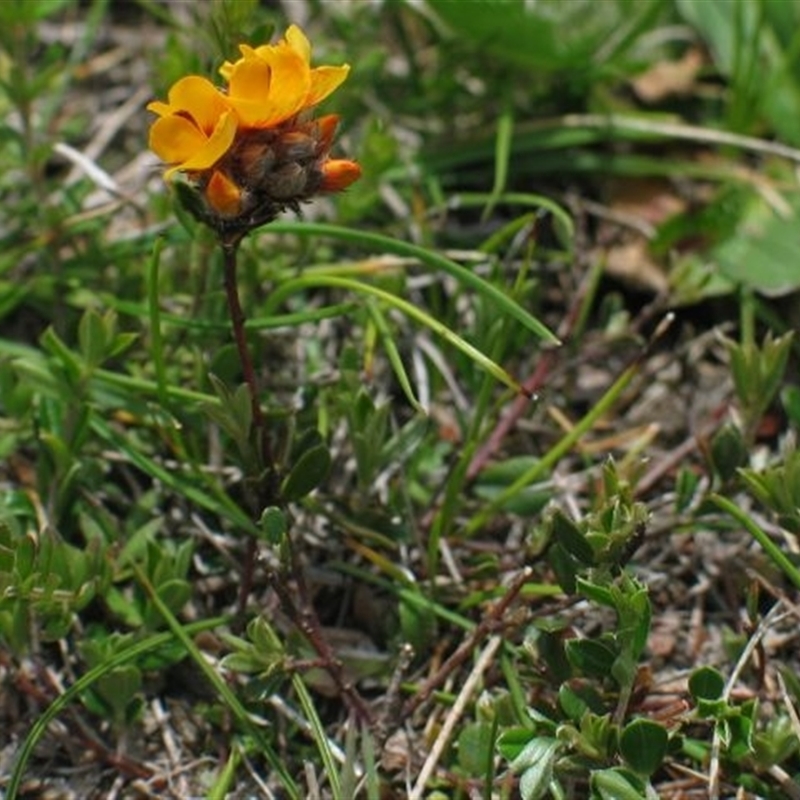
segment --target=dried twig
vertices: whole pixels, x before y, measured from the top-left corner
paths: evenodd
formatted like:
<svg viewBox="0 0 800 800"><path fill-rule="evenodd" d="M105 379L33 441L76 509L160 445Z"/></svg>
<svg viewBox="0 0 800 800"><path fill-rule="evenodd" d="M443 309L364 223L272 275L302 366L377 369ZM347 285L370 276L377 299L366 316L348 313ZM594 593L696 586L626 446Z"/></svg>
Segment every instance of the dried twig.
<svg viewBox="0 0 800 800"><path fill-rule="evenodd" d="M421 800L427 783L434 771L448 743L456 725L461 718L470 699L483 675L491 664L497 651L503 642L502 636L496 635L490 639L481 653L442 726L409 796L409 800Z"/></svg>
<svg viewBox="0 0 800 800"><path fill-rule="evenodd" d="M783 608L782 604L778 601L770 610L761 621L744 648L725 686L720 700L724 702L728 701L741 673L768 630L780 620L789 614ZM708 784L708 794L709 800L715 800L719 798L721 774L720 759L722 743L721 741L720 726L715 726L713 736L709 763Z"/></svg>

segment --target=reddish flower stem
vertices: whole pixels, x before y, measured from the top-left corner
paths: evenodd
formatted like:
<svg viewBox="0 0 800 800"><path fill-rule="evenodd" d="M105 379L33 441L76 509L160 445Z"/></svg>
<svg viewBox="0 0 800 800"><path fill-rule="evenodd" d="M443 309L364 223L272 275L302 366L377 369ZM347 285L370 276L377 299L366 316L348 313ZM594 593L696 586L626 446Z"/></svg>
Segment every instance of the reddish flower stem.
<svg viewBox="0 0 800 800"><path fill-rule="evenodd" d="M302 572L297 564L292 564L292 573L297 585L297 593L303 604L302 608L296 601L284 574L272 573L270 582L280 601L282 609L318 655L320 664L332 679L346 705L360 723L369 726L373 724L373 717L371 711L353 683L346 674L342 663L325 637L321 624L314 608L305 601L305 589Z"/></svg>
<svg viewBox="0 0 800 800"><path fill-rule="evenodd" d="M259 450L258 456L268 471L273 469L270 449L259 397L259 389L251 355L248 346L244 327L245 319L239 296L237 282L237 256L240 239L233 241L222 241L222 247L224 267L224 284L234 337L236 344L245 382L248 387L251 403L253 441ZM251 536L247 543L242 569L241 582L238 600L238 612L243 616L252 587L256 556L256 540ZM254 499L252 512L258 515L261 511L260 504Z"/></svg>
<svg viewBox="0 0 800 800"><path fill-rule="evenodd" d="M252 360L247 343L244 325L245 319L239 297L236 277L237 273L237 257L239 241L233 243L223 242L222 247L224 263L224 283L233 332L242 368L244 378L249 390L251 402L253 430L262 437L264 430L263 418L259 398L259 390ZM266 452L261 454L266 457Z"/></svg>
<svg viewBox="0 0 800 800"><path fill-rule="evenodd" d="M245 317L241 306L236 278L238 246L241 240L240 236L221 240L224 264L224 283L232 327L245 382L248 387L251 401L253 441L259 446L262 465L269 473L260 496L249 497L254 515L258 515L269 505L279 502L273 481L275 468L259 399L259 388L245 333ZM302 606L294 601L283 570L270 576L270 582L280 601L282 607L319 656L320 662L327 670L349 708L362 723L370 724L372 720L371 712L355 687L346 676L342 664L325 638L321 624L306 589L302 567L293 556L289 542L289 555L284 566L295 581ZM257 539L251 536L248 540L243 564L238 602L238 613L243 617L252 586L257 552Z"/></svg>

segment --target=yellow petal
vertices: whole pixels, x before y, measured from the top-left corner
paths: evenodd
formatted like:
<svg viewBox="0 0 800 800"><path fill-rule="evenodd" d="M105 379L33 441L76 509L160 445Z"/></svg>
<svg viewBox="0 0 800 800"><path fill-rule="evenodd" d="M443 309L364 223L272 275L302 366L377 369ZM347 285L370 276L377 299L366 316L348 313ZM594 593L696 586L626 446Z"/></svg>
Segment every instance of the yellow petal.
<svg viewBox="0 0 800 800"><path fill-rule="evenodd" d="M287 30L283 40L277 44L265 44L254 48L245 44L240 44L239 49L243 57L235 62L225 61L218 72L229 81L234 66L245 58L255 56L270 61L276 51L282 48L289 48L298 54L307 64L310 62L311 46L306 36L298 26L292 24Z"/></svg>
<svg viewBox="0 0 800 800"><path fill-rule="evenodd" d="M146 109L161 116L165 116L174 113L174 109L169 104L159 101L152 101L146 105Z"/></svg>
<svg viewBox="0 0 800 800"><path fill-rule="evenodd" d="M237 119L234 111L227 111L220 119L210 137L206 137L190 120L180 116L163 117L155 121L150 132L150 145L154 152L171 166L164 174L167 179L177 171L193 172L209 169L227 152L233 142L237 129Z"/></svg>
<svg viewBox="0 0 800 800"><path fill-rule="evenodd" d="M311 70L311 85L307 102L307 106L313 106L320 102L332 93L346 79L350 69L349 65L343 65L338 67L334 66L325 66L316 68Z"/></svg>
<svg viewBox="0 0 800 800"><path fill-rule="evenodd" d="M227 111L220 118L216 126L204 147L191 158L183 162L181 169L185 171L192 171L208 169L223 157L231 147L237 131L237 117L233 111Z"/></svg>
<svg viewBox="0 0 800 800"><path fill-rule="evenodd" d="M275 51L282 47L286 47L286 45L276 44L277 45L267 44L252 48L246 45L240 45L240 50L244 56L249 54L268 61L271 59Z"/></svg>
<svg viewBox="0 0 800 800"><path fill-rule="evenodd" d="M304 60L307 64L310 63L311 51L311 47L309 41L301 29L296 25L291 25L287 30L285 34L285 40Z"/></svg>
<svg viewBox="0 0 800 800"><path fill-rule="evenodd" d="M174 84L168 95L169 103L175 112L184 112L189 114L197 123L202 130L208 134L215 128L220 118L230 107L226 97L207 79L199 76L187 76Z"/></svg>
<svg viewBox="0 0 800 800"><path fill-rule="evenodd" d="M229 178L219 170L215 170L212 175L206 188L206 198L214 210L222 216L235 216L241 212L241 189Z"/></svg>
<svg viewBox="0 0 800 800"><path fill-rule="evenodd" d="M293 116L306 106L311 82L310 71L303 59L290 47L274 48L268 60L259 56L248 57L234 65L230 75L229 92L229 102L237 111L244 127L266 128L274 126Z"/></svg>
<svg viewBox="0 0 800 800"><path fill-rule="evenodd" d="M150 147L165 163L174 164L182 163L207 144L208 139L191 121L183 117L173 115L160 118L154 122L150 129L149 140Z"/></svg>

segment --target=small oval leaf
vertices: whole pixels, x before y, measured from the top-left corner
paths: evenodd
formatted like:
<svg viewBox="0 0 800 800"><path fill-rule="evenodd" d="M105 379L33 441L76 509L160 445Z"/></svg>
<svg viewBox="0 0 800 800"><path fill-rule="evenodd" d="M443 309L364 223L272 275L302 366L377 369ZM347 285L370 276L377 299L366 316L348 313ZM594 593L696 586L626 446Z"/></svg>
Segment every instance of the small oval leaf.
<svg viewBox="0 0 800 800"><path fill-rule="evenodd" d="M662 725L647 719L636 719L625 727L620 737L620 752L631 768L641 775L651 775L658 769L666 756L668 744L668 735L666 730Z"/></svg>
<svg viewBox="0 0 800 800"><path fill-rule="evenodd" d="M705 700L710 701L717 700L723 696L725 682L721 673L712 667L701 667L691 674L689 679L688 686L690 692L695 701Z"/></svg>

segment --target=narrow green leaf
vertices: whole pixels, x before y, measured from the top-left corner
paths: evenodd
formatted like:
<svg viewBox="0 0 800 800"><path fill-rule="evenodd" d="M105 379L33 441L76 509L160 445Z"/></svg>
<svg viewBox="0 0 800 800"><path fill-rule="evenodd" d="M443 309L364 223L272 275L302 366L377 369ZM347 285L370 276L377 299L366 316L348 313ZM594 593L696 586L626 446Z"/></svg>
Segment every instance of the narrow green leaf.
<svg viewBox="0 0 800 800"><path fill-rule="evenodd" d="M270 301L276 303L282 301L285 297L301 289L313 286L328 286L340 288L355 292L374 296L382 300L388 305L393 306L407 316L420 322L472 360L500 381L519 393L525 393L520 383L499 365L444 324L414 304L373 285L360 281L340 277L314 274L307 274L293 280L287 281L272 294Z"/></svg>
<svg viewBox="0 0 800 800"><path fill-rule="evenodd" d="M296 462L282 484L281 491L283 499L289 502L295 501L304 497L320 485L330 472L331 460L330 452L326 445L321 444L305 451Z"/></svg>
<svg viewBox="0 0 800 800"><path fill-rule="evenodd" d="M311 236L327 236L381 251L415 258L432 270L439 270L454 277L461 283L495 302L498 307L498 313L505 313L514 318L536 335L551 343L558 343L558 338L543 324L511 299L499 289L471 271L451 260L431 250L391 237L369 232L320 223L290 222L276 221L270 225L272 232Z"/></svg>
<svg viewBox="0 0 800 800"><path fill-rule="evenodd" d="M513 136L513 115L510 110L506 110L498 117L495 150L495 163L494 182L490 196L481 218L484 222L489 219L506 186Z"/></svg>
<svg viewBox="0 0 800 800"><path fill-rule="evenodd" d="M368 300L367 308L379 333L388 358L400 386L410 405L419 413L426 413L417 398L399 352L396 342L385 317L376 303Z"/></svg>

